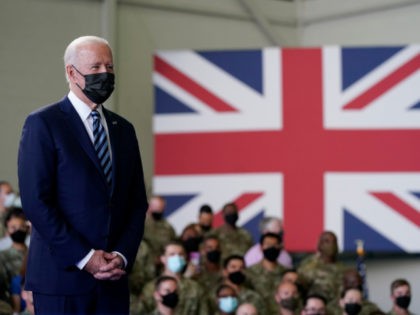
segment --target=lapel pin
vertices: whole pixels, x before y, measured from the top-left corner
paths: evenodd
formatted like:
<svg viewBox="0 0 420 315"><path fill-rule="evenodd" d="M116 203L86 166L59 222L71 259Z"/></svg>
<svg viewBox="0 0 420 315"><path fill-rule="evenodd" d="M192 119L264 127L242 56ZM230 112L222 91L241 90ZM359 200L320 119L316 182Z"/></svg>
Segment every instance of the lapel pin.
<svg viewBox="0 0 420 315"><path fill-rule="evenodd" d="M112 121L113 126L114 125L117 125L117 121Z"/></svg>

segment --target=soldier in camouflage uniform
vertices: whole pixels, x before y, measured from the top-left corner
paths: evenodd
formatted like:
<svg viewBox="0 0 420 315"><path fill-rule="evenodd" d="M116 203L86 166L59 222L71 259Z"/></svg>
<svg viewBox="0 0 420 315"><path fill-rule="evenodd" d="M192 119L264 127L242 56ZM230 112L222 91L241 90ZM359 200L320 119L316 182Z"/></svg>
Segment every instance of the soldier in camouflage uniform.
<svg viewBox="0 0 420 315"><path fill-rule="evenodd" d="M411 287L409 282L405 279L395 279L391 284L391 297L393 304L392 309L386 315L415 315L409 311L409 307L411 300Z"/></svg>
<svg viewBox="0 0 420 315"><path fill-rule="evenodd" d="M326 312L326 301L324 297L320 295L316 294L311 294L306 297L301 311L301 315L320 315L331 314Z"/></svg>
<svg viewBox="0 0 420 315"><path fill-rule="evenodd" d="M150 247L147 241L143 240L140 245L132 270L129 276L130 293L134 295L140 295L141 292L144 285L156 277L156 268L151 251Z"/></svg>
<svg viewBox="0 0 420 315"><path fill-rule="evenodd" d="M22 267L22 263L27 252L27 247L25 243L25 240L28 233L28 227L25 216L21 208L11 208L8 213L5 220L5 225L7 233L11 237L12 241L12 245L10 248L0 252L0 262L2 269L6 272L7 276L7 283L10 284L13 277L19 275Z"/></svg>
<svg viewBox="0 0 420 315"><path fill-rule="evenodd" d="M202 231L203 235L207 235L208 233L212 231L213 220L213 216L214 217L212 208L208 205L202 205L200 208L198 218L198 223Z"/></svg>
<svg viewBox="0 0 420 315"><path fill-rule="evenodd" d="M155 310L148 315L174 315L177 306L179 301L178 287L178 283L176 279L172 277L168 276L160 276L155 282L155 289L153 295L155 300L156 306Z"/></svg>
<svg viewBox="0 0 420 315"><path fill-rule="evenodd" d="M362 307L362 302L363 298L362 291L358 288L347 288L342 291L340 296L339 305L342 309L341 314L348 315L357 315L359 314Z"/></svg>
<svg viewBox="0 0 420 315"><path fill-rule="evenodd" d="M164 268L162 275L174 277L178 282L179 302L174 315L208 315L208 297L201 286L194 280L183 277L182 273L186 264L186 255L185 250L181 243L173 241L167 244L164 249L164 252L161 258ZM154 310L156 305L153 295L155 287L155 282L150 280L144 287L140 300L133 300L131 310L132 314L146 314Z"/></svg>
<svg viewBox="0 0 420 315"><path fill-rule="evenodd" d="M5 181L0 181L0 238L4 237L6 234L6 230L4 224L4 223L8 210L5 204L6 196L14 191L13 190L13 189L9 182Z"/></svg>
<svg viewBox="0 0 420 315"><path fill-rule="evenodd" d="M6 304L10 304L10 295L8 279L8 275L6 270L2 264L0 264L0 301L4 301Z"/></svg>
<svg viewBox="0 0 420 315"><path fill-rule="evenodd" d="M344 271L343 276L340 292L342 292L350 288L355 288L361 290L363 282L362 278L358 272L355 268L349 268ZM367 315L371 314L375 312L382 312L377 305L368 300L363 298L361 303L362 307L361 312L360 310L359 315ZM342 310L339 304L338 298L330 302L327 306L328 314L331 315L342 315Z"/></svg>
<svg viewBox="0 0 420 315"><path fill-rule="evenodd" d="M222 280L221 253L220 243L217 237L213 236L206 236L200 248L200 268L198 274L193 278L204 288L215 288Z"/></svg>
<svg viewBox="0 0 420 315"><path fill-rule="evenodd" d="M276 312L270 313L273 315L295 315L299 314L301 307L301 301L299 295L297 286L293 283L289 281L282 281L278 286L275 293L275 299L277 303L278 307Z"/></svg>
<svg viewBox="0 0 420 315"><path fill-rule="evenodd" d="M235 315L259 315L258 311L254 305L250 303L244 303L240 305L239 305L236 311Z"/></svg>
<svg viewBox="0 0 420 315"><path fill-rule="evenodd" d="M13 313L13 312L12 308L10 304L4 301L0 300L0 315L12 315Z"/></svg>
<svg viewBox="0 0 420 315"><path fill-rule="evenodd" d="M163 197L157 196L152 196L149 201L149 206L146 217L145 223L143 240L147 241L150 248L150 253L155 263L157 271L160 271L161 266L160 259L160 255L164 246L169 242L176 239L176 233L174 229L168 221L164 217L164 213L166 205L166 202Z"/></svg>
<svg viewBox="0 0 420 315"><path fill-rule="evenodd" d="M277 312L278 306L274 298L276 289L282 278L283 272L287 269L276 261L281 251L282 240L278 234L270 233L261 235L260 243L263 253L263 260L247 269L246 273L255 289L263 298L271 314Z"/></svg>
<svg viewBox="0 0 420 315"><path fill-rule="evenodd" d="M222 249L222 259L232 255L237 255L244 256L248 249L253 245L253 241L251 236L249 232L242 228L236 226L236 223L239 217L237 205L233 203L227 203L223 208L223 217L225 223L221 226L213 230L212 235L216 235L220 242Z"/></svg>
<svg viewBox="0 0 420 315"><path fill-rule="evenodd" d="M211 313L213 315L230 315L234 314L237 307L239 303L236 291L230 286L226 284L222 284L217 288L216 293L215 300L213 301L216 306L217 304L217 310Z"/></svg>
<svg viewBox="0 0 420 315"><path fill-rule="evenodd" d="M343 272L345 268L343 264L337 262L338 252L338 248L337 239L334 233L329 231L325 231L321 235L318 242L318 249L317 253L308 257L302 261L298 269L299 279L306 289L308 294L315 293L319 294L325 297L328 303L339 297L341 283L343 276Z"/></svg>
<svg viewBox="0 0 420 315"><path fill-rule="evenodd" d="M243 256L236 255L232 255L224 260L222 273L223 277L221 284L225 284L231 286L236 292L238 299L239 304L246 303L252 303L259 311L261 315L267 315L268 311L263 299L260 294L255 291L256 290L251 289L248 283L250 283L245 274L245 264ZM214 295L215 288L212 289ZM214 304L212 309L214 310L215 306Z"/></svg>

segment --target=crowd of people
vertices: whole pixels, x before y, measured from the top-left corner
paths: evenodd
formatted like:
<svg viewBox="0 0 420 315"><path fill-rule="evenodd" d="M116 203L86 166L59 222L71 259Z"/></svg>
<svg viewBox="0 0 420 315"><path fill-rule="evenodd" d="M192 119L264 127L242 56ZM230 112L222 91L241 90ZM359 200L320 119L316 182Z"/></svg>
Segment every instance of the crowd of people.
<svg viewBox="0 0 420 315"><path fill-rule="evenodd" d="M307 256L295 266L292 257L283 247L283 228L280 218L267 217L260 220L260 239L255 245L248 231L238 226L239 210L233 202L224 206L222 212L224 223L217 228L213 228L213 211L209 205L203 205L197 212L197 219L186 226L179 236L165 217L166 202L161 196L152 196L149 201L149 207L146 217L144 236L129 276L130 292L130 314L135 315L226 315L230 314L251 315L323 315L327 314L336 315L373 315L386 314L376 304L364 297L362 288L363 280L355 268L349 268L339 261L337 239L333 232L325 231L320 235L316 253ZM25 272L27 252L30 245L30 226L9 182L0 181L0 217L2 222L0 232L0 314L34 314L31 292L24 289ZM397 279L391 283L390 292L393 305L387 314L398 315L412 315L409 309L411 297L410 283L404 279Z"/></svg>

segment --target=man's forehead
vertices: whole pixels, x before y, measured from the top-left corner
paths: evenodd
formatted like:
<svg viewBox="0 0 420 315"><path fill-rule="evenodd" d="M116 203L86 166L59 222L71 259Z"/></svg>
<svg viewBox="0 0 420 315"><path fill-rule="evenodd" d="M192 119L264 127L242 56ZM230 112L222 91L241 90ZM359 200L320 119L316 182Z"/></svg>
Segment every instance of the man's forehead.
<svg viewBox="0 0 420 315"><path fill-rule="evenodd" d="M398 286L397 289L396 287L394 291L409 291L410 289L411 288L407 285L400 285L402 286Z"/></svg>
<svg viewBox="0 0 420 315"><path fill-rule="evenodd" d="M112 62L112 53L110 49L107 45L100 43L93 43L89 44L86 44L78 47L77 54L77 58L86 60L87 61L95 62L95 60L101 59L105 58Z"/></svg>
<svg viewBox="0 0 420 315"><path fill-rule="evenodd" d="M244 262L240 259L231 259L228 264L228 267L235 266L239 266L243 267L244 266Z"/></svg>

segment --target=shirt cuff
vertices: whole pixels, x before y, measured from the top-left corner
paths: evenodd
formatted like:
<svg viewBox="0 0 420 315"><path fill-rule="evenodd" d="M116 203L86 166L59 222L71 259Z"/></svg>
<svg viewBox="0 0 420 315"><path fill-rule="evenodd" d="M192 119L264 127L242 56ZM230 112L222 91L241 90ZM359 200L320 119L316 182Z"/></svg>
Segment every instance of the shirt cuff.
<svg viewBox="0 0 420 315"><path fill-rule="evenodd" d="M122 259L124 263L123 269L125 269L127 266L127 260L123 254L117 251L112 251L112 253L114 253L120 256Z"/></svg>
<svg viewBox="0 0 420 315"><path fill-rule="evenodd" d="M80 270L82 270L93 255L94 253L94 249L91 249L89 253L81 260L80 260L76 265Z"/></svg>

